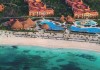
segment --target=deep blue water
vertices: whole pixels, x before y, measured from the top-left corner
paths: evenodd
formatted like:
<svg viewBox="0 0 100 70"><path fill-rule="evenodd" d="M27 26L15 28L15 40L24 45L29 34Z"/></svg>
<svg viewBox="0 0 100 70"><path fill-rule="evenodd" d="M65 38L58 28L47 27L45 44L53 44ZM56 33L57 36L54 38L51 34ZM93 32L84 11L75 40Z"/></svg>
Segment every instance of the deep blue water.
<svg viewBox="0 0 100 70"><path fill-rule="evenodd" d="M57 48L59 49L49 48L45 48L37 46L6 46L2 45L4 46L0 46L0 70L100 70L100 53L98 52L86 51L82 50L70 49Z"/></svg>

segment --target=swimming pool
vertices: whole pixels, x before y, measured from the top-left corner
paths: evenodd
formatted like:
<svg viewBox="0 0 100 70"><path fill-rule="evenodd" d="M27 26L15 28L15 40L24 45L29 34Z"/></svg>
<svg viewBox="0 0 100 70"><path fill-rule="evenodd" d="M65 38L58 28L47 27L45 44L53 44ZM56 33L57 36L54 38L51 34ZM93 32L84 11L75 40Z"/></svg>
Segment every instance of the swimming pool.
<svg viewBox="0 0 100 70"><path fill-rule="evenodd" d="M70 27L71 32L72 31L81 32L94 33L100 33L100 27L80 27L73 25Z"/></svg>
<svg viewBox="0 0 100 70"><path fill-rule="evenodd" d="M55 30L56 31L63 30L65 29L60 26L56 25L53 21L44 19L44 20L41 21L40 24L47 24L48 25L50 29L48 30Z"/></svg>
<svg viewBox="0 0 100 70"><path fill-rule="evenodd" d="M98 23L92 20L83 20L81 21L76 21L75 20L74 25L73 24L70 28L71 31L80 32L95 33L100 33L100 27L96 27L97 24Z"/></svg>
<svg viewBox="0 0 100 70"><path fill-rule="evenodd" d="M7 46L1 45L0 48L0 70L100 70L100 54L99 52L87 51L83 50L71 49L55 48L46 48L38 46L11 46L5 45Z"/></svg>
<svg viewBox="0 0 100 70"><path fill-rule="evenodd" d="M97 24L98 23L92 20L83 20L81 21L75 21L74 24L79 25L83 24L85 26L96 26Z"/></svg>

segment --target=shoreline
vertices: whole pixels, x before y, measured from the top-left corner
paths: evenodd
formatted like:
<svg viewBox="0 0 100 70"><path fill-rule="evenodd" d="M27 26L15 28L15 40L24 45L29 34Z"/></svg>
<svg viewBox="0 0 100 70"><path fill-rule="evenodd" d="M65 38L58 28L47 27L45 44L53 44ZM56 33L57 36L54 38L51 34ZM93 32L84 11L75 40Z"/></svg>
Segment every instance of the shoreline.
<svg viewBox="0 0 100 70"><path fill-rule="evenodd" d="M100 44L91 43L87 42L79 42L71 41L57 40L49 39L35 38L30 38L16 37L4 37L6 38L0 37L0 45L21 45L25 46L23 45L28 46L38 46L46 48L64 48L68 49L66 48L71 49L75 49L86 50L89 51L87 50L91 51L100 52Z"/></svg>

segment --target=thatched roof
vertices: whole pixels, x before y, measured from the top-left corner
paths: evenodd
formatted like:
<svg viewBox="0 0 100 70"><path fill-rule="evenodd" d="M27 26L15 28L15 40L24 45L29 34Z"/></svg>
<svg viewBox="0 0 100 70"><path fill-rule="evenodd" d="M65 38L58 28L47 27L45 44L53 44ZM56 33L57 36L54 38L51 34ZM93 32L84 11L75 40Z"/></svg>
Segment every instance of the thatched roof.
<svg viewBox="0 0 100 70"><path fill-rule="evenodd" d="M17 30L23 29L23 25L17 20L16 21L12 26L11 28Z"/></svg>
<svg viewBox="0 0 100 70"><path fill-rule="evenodd" d="M28 24L24 24L23 26L25 30L26 29L32 27Z"/></svg>
<svg viewBox="0 0 100 70"><path fill-rule="evenodd" d="M62 22L65 22L65 18L63 14L60 18L61 23Z"/></svg>
<svg viewBox="0 0 100 70"><path fill-rule="evenodd" d="M35 27L36 23L35 25L35 21L34 23L29 17L27 20L23 22L24 28L25 29L31 27Z"/></svg>
<svg viewBox="0 0 100 70"><path fill-rule="evenodd" d="M49 26L46 24L44 24L40 27L47 30L49 29Z"/></svg>
<svg viewBox="0 0 100 70"><path fill-rule="evenodd" d="M76 20L75 19L68 15L66 18L66 21L72 23Z"/></svg>

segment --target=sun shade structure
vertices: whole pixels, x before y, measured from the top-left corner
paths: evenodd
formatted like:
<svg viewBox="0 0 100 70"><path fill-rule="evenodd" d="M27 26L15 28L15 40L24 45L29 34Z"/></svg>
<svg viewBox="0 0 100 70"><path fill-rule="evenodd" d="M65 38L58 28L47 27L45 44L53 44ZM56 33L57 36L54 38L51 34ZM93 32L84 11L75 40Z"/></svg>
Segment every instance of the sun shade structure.
<svg viewBox="0 0 100 70"><path fill-rule="evenodd" d="M49 26L47 24L43 24L41 28L48 30L49 30Z"/></svg>
<svg viewBox="0 0 100 70"><path fill-rule="evenodd" d="M60 20L62 22L66 22L64 15L61 15Z"/></svg>
<svg viewBox="0 0 100 70"><path fill-rule="evenodd" d="M23 29L23 25L17 20L16 21L12 26L11 28L15 30L19 30Z"/></svg>
<svg viewBox="0 0 100 70"><path fill-rule="evenodd" d="M30 28L31 27L35 27L36 23L35 25L35 21L34 23L29 17L27 20L23 22L24 29Z"/></svg>
<svg viewBox="0 0 100 70"><path fill-rule="evenodd" d="M26 29L33 28L37 25L36 24L34 21L33 22L31 18L26 19L28 20L22 20L14 19L10 19L10 21L5 22L4 25L5 26L11 27L11 29L16 30Z"/></svg>
<svg viewBox="0 0 100 70"><path fill-rule="evenodd" d="M75 19L68 15L66 18L66 21L70 23L72 23L76 20Z"/></svg>

